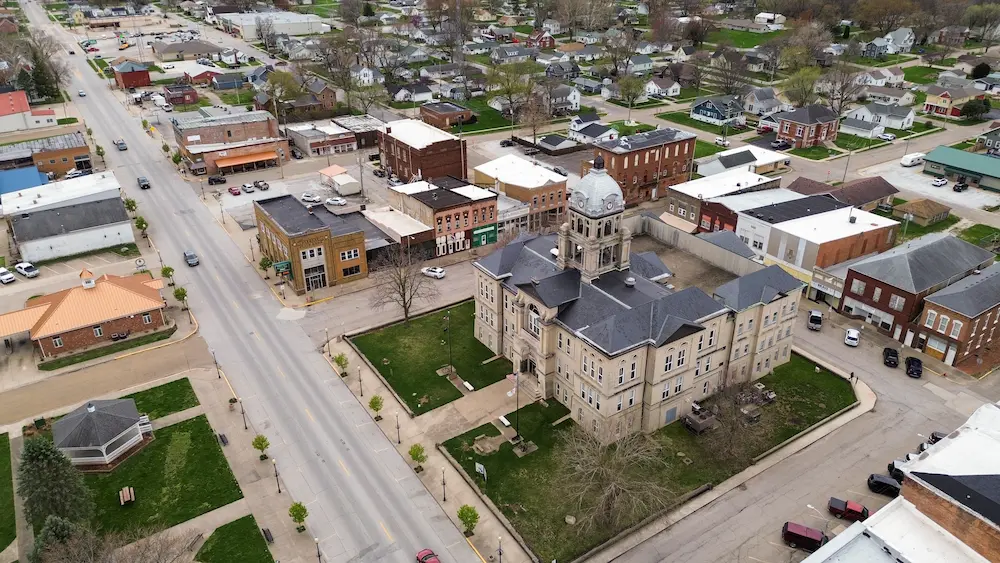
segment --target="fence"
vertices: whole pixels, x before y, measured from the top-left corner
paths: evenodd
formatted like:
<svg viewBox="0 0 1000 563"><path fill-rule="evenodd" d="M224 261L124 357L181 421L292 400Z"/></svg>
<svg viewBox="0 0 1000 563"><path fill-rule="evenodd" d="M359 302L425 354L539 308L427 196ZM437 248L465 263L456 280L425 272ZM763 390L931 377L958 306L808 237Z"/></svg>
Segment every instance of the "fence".
<svg viewBox="0 0 1000 563"><path fill-rule="evenodd" d="M680 230L661 221L652 214L644 213L630 218L631 224L626 219L626 225L636 234L645 234L664 244L697 256L701 259L736 276L743 276L763 269L764 265L739 255L705 240Z"/></svg>

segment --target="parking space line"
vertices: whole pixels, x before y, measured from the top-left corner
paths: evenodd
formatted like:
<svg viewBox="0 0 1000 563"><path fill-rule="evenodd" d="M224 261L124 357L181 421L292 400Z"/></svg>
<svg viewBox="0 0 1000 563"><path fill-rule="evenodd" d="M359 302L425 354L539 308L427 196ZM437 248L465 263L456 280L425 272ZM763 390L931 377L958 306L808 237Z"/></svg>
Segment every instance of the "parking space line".
<svg viewBox="0 0 1000 563"><path fill-rule="evenodd" d="M872 498L880 498L880 497L871 493L859 492L852 490L848 489L847 492L857 495L859 495Z"/></svg>
<svg viewBox="0 0 1000 563"><path fill-rule="evenodd" d="M787 550L791 550L794 548L791 548L787 545L783 544L779 544L769 541L768 542L770 545L783 548Z"/></svg>
<svg viewBox="0 0 1000 563"><path fill-rule="evenodd" d="M50 267L45 265L44 265L40 268L48 270L56 274L60 274L63 273Z"/></svg>
<svg viewBox="0 0 1000 563"><path fill-rule="evenodd" d="M103 261L108 264L112 263L111 261L107 259L100 255L96 255L93 257Z"/></svg>

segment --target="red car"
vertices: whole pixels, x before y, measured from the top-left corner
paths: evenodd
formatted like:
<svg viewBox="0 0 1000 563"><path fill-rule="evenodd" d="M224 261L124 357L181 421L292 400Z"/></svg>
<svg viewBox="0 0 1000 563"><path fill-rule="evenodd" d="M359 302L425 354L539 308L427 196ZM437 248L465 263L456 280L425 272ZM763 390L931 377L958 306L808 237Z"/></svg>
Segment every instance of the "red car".
<svg viewBox="0 0 1000 563"><path fill-rule="evenodd" d="M100 49L95 47L91 47L87 49L87 52L98 52L99 50Z"/></svg>
<svg viewBox="0 0 1000 563"><path fill-rule="evenodd" d="M229 193L233 195L239 195L242 193L240 187L236 186L230 186L228 189Z"/></svg>
<svg viewBox="0 0 1000 563"><path fill-rule="evenodd" d="M428 549L420 550L416 555L416 563L442 563L438 557L432 550Z"/></svg>
<svg viewBox="0 0 1000 563"><path fill-rule="evenodd" d="M828 505L828 509L835 517L846 519L852 521L862 521L868 518L869 514L869 510L862 505L853 501L846 501L831 496Z"/></svg>

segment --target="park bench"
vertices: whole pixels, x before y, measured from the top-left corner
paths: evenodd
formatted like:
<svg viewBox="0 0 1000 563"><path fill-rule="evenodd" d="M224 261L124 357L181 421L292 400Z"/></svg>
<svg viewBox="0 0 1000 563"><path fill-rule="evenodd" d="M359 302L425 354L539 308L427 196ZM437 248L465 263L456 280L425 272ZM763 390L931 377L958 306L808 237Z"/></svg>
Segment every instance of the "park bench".
<svg viewBox="0 0 1000 563"><path fill-rule="evenodd" d="M464 381L463 384L469 391L473 391L475 390L472 384L466 381Z"/></svg>
<svg viewBox="0 0 1000 563"><path fill-rule="evenodd" d="M223 446L228 446L229 441L225 434L219 433L218 438L220 442Z"/></svg>
<svg viewBox="0 0 1000 563"><path fill-rule="evenodd" d="M269 528L261 528L261 531L264 537L268 544L273 544L274 542L274 538Z"/></svg>
<svg viewBox="0 0 1000 563"><path fill-rule="evenodd" d="M125 487L120 490L119 495L120 505L123 506L127 503L135 502L135 495L133 487Z"/></svg>
<svg viewBox="0 0 1000 563"><path fill-rule="evenodd" d="M506 427L510 427L512 425L511 424L505 416L500 416L499 419L502 424Z"/></svg>

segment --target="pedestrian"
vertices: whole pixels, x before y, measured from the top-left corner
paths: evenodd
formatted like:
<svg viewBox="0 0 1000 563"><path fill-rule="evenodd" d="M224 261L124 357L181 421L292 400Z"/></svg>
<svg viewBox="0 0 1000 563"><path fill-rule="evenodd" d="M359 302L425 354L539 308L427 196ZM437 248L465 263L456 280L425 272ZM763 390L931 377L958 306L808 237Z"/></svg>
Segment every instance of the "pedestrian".
<svg viewBox="0 0 1000 563"><path fill-rule="evenodd" d="M851 372L850 373L849 381L853 384L855 380L855 375L853 371Z"/></svg>

